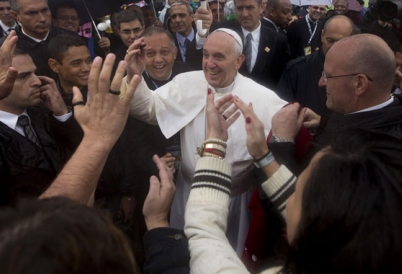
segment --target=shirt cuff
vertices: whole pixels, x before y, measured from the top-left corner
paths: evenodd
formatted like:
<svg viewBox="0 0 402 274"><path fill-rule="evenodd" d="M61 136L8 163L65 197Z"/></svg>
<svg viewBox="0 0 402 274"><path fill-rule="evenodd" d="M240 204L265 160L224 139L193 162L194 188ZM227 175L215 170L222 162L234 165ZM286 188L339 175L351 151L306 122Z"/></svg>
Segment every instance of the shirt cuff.
<svg viewBox="0 0 402 274"><path fill-rule="evenodd" d="M72 116L72 112L70 110L69 112L60 116L57 116L53 114L53 115L55 118L56 119L60 122L65 122Z"/></svg>

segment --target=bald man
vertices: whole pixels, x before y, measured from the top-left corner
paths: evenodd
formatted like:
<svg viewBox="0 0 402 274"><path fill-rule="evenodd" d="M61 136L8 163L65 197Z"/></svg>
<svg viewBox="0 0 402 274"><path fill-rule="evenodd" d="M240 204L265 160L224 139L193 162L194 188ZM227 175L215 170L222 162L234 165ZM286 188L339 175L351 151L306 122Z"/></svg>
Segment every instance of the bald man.
<svg viewBox="0 0 402 274"><path fill-rule="evenodd" d="M247 102L251 102L255 111L263 120L266 136L270 130L272 115L285 104L274 92L241 75L238 71L244 60L242 41L237 33L228 29L218 29L206 38L203 50L203 71L197 71L179 74L171 81L151 93L143 79L138 86L131 107L131 114L140 120L159 125L165 137L168 138L180 131L181 143L181 153L182 159L176 186L177 190L172 207L170 225L176 228L184 228L184 210L188 198L198 156L195 152L205 139L206 129L205 107L208 92L215 93L216 102L228 94L241 98ZM253 184L253 159L244 145L247 139L244 119L239 118L230 127L228 145L226 149L226 161L233 165L233 180L231 190L231 201L227 236L233 247L237 250L239 256L242 252L249 224L250 216L247 208ZM145 68L144 58L145 50L138 50L143 40L139 38L129 49L126 60L129 64L127 70L128 82L134 74L142 75ZM223 107L220 111L225 118L229 118L234 112L231 108L225 112Z"/></svg>
<svg viewBox="0 0 402 274"><path fill-rule="evenodd" d="M402 140L402 95L391 95L390 91L393 84L396 66L394 53L382 39L377 36L369 34L360 34L344 38L333 45L327 52L323 72L319 82L320 86L326 89L326 106L334 112L329 118L323 119L317 114L308 109L303 126L315 130L314 142L322 146L327 145L331 139L349 129L366 129L391 135ZM301 163L300 169L304 167L316 152L318 148L312 148ZM285 122L282 127L290 127Z"/></svg>
<svg viewBox="0 0 402 274"><path fill-rule="evenodd" d="M315 51L311 55L300 57L289 62L279 82L277 89L277 94L283 99L287 101L295 101L299 103L304 107L308 107L320 115L330 115L330 110L325 106L326 101L325 88L317 85L324 67L325 56L329 49L338 41L345 37L359 33L358 29L348 17L344 16L334 16L327 21L322 32L321 37L322 46L319 51Z"/></svg>

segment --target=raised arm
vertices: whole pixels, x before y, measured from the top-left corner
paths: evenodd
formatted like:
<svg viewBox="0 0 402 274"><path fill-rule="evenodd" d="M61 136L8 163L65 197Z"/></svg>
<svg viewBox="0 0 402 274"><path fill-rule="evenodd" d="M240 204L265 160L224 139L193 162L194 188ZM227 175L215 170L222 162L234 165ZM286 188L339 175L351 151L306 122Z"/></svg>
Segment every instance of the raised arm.
<svg viewBox="0 0 402 274"><path fill-rule="evenodd" d="M129 110L129 104L132 98L135 87L138 84L139 78L135 76L130 83L130 92L126 93L122 98L114 93L119 90L125 70L126 62L121 62L113 79L112 84L110 84L110 76L115 58L114 54L109 54L106 58L102 69L102 60L99 56L94 60L89 77L88 94L88 100L85 106L80 91L75 86L73 90L74 94L73 100L74 114L77 121L83 129L84 135L83 140L72 157L55 180L50 186L39 198L45 198L55 196L64 196L82 203L87 204L97 185L97 182L104 165L107 157L111 149L119 137L123 129L127 119Z"/></svg>

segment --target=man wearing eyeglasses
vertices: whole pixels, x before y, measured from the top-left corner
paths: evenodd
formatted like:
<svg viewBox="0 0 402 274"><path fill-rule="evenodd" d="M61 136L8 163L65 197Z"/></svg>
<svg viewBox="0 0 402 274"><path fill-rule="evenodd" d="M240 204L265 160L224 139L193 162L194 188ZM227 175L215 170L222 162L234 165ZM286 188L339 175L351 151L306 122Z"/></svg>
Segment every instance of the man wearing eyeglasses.
<svg viewBox="0 0 402 274"><path fill-rule="evenodd" d="M314 143L318 144L310 149L299 164L299 171L304 168L320 147L324 147L339 134L344 134L347 129L363 129L388 134L402 140L402 96L390 94L394 80L394 76L396 67L394 54L387 44L379 37L371 34L359 34L346 37L335 43L326 53L324 68L319 81L320 87L326 88L326 106L334 112L330 117L320 116L308 108L305 114L303 126L314 132ZM276 145L280 145L284 151L289 150L288 157L294 157L293 148L305 145L300 138L296 141L296 145L288 141L284 141L280 144L271 143L272 137L270 143L270 150ZM282 128L283 136L275 136L279 139L285 137L295 139L295 135L285 133L292 132L292 125L286 122L288 117L281 116L282 123L275 126ZM359 159L355 159L355 164L358 164ZM402 72L397 74L402 76Z"/></svg>
<svg viewBox="0 0 402 274"><path fill-rule="evenodd" d="M288 41L290 46L291 56L292 59L302 56L309 55L321 46L320 35L324 24L320 19L325 13L325 6L323 5L308 6L308 13L305 17L295 21L290 25L287 33Z"/></svg>
<svg viewBox="0 0 402 274"><path fill-rule="evenodd" d="M0 26L1 28L0 33L0 37L7 36L10 32L11 30L16 28L16 22L14 18L11 14L11 10L10 5L8 0L0 0Z"/></svg>
<svg viewBox="0 0 402 274"><path fill-rule="evenodd" d="M116 20L116 24L120 38L123 43L113 52L116 56L116 60L114 70L114 72L117 67L118 61L123 60L126 54L128 48L135 40L139 38L144 31L145 27L143 18L142 14L136 10L130 9L122 10L117 14Z"/></svg>
<svg viewBox="0 0 402 274"><path fill-rule="evenodd" d="M328 115L332 112L326 106L326 96L324 87L319 87L318 84L324 66L325 56L330 48L338 41L345 37L361 33L358 29L348 17L339 15L329 18L324 27L321 35L322 47L318 50L307 56L303 56L293 60L288 63L277 86L277 94L283 99L290 102L296 101L304 107L308 107L320 115Z"/></svg>

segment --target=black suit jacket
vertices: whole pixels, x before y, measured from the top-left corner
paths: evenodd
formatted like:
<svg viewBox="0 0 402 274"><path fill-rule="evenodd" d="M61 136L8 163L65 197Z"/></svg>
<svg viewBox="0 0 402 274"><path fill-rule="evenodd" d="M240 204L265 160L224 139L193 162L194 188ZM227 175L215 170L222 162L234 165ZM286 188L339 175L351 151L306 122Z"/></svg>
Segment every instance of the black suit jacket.
<svg viewBox="0 0 402 274"><path fill-rule="evenodd" d="M46 189L60 171L80 142L80 136L75 133L81 129L73 117L63 123L56 120L51 112L44 107L40 105L26 110L31 120L31 124L37 135L41 146L40 147L27 138L21 135L1 122L0 123L0 206L14 204L18 197L37 197Z"/></svg>
<svg viewBox="0 0 402 274"><path fill-rule="evenodd" d="M51 39L57 35L66 33L78 36L78 34L67 30L51 26L47 39L45 41L38 43L33 40L24 34L23 33L21 27L17 26L15 30L18 37L17 46L18 47L26 51L31 57L33 61L37 68L36 75L43 75L55 79L57 78L57 74L52 71L48 65L49 56L47 47ZM0 38L0 46L4 43L6 37Z"/></svg>
<svg viewBox="0 0 402 274"><path fill-rule="evenodd" d="M202 49L197 50L196 47L196 38L195 38L197 30L196 29L194 25L193 27L195 34L194 39L191 41L189 49L187 53L186 54L186 59L185 63L189 64L193 69L194 70L201 70L202 68L202 59L203 55L202 53ZM176 61L180 61L183 62L183 58L182 58L178 41L176 36L175 34L173 35L175 42L176 46L178 50L178 53L176 57Z"/></svg>
<svg viewBox="0 0 402 274"><path fill-rule="evenodd" d="M289 60L289 55L286 37L283 35L269 28L263 24L261 24L261 28L259 48L255 65L251 73L249 73L245 61L239 71L241 74L250 78L262 85L275 90L277 84L286 65ZM228 28L237 32L244 42L243 34L240 23L236 20L231 20L212 25L211 31L221 28Z"/></svg>

